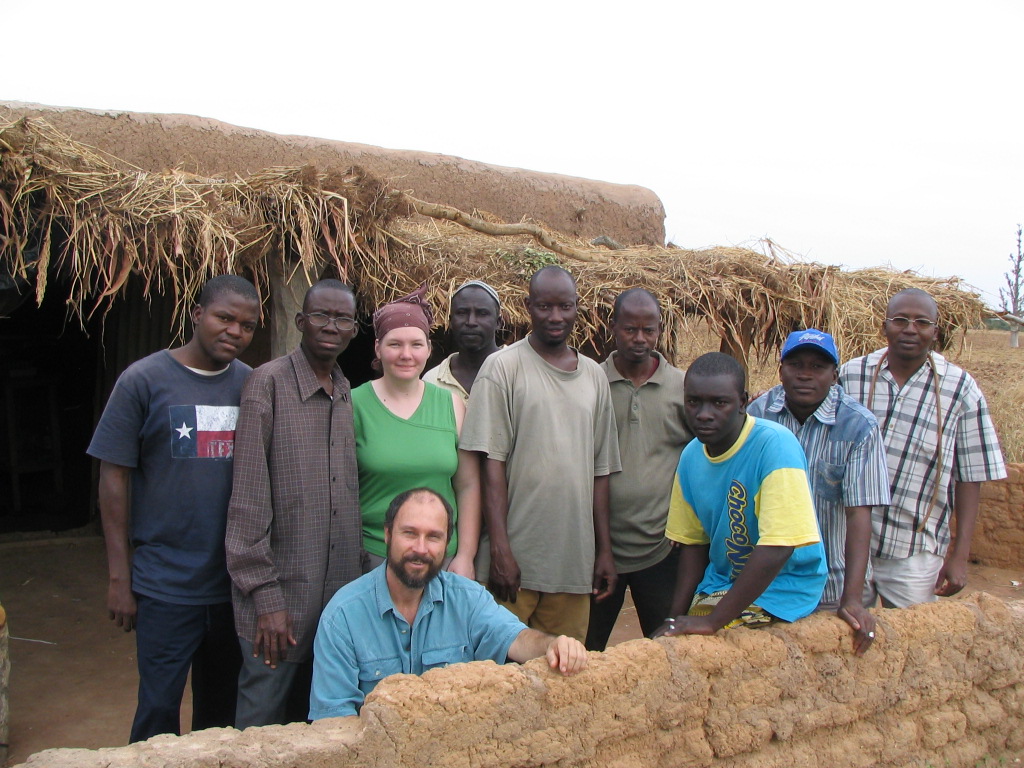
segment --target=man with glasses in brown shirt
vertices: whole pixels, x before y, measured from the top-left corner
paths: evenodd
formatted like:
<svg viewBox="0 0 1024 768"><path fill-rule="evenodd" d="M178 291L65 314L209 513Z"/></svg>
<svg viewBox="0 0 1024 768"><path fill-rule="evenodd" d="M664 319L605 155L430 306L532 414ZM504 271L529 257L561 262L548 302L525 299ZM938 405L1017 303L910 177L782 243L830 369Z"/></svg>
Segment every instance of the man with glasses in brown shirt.
<svg viewBox="0 0 1024 768"><path fill-rule="evenodd" d="M235 621L244 660L239 677L236 728L305 720L308 709L313 639L320 614L337 590L361 574L361 524L349 383L336 362L356 333L355 299L350 287L336 280L321 280L308 290L295 322L302 336L297 350L257 368L249 378L242 396L236 437L233 492L228 512L226 540L227 564L232 579Z"/></svg>

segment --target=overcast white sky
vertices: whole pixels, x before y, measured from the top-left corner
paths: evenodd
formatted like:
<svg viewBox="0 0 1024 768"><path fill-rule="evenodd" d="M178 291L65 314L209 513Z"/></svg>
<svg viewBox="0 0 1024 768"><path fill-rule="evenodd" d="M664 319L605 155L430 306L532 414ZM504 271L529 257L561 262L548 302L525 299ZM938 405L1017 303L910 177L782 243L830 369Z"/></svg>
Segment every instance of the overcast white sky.
<svg viewBox="0 0 1024 768"><path fill-rule="evenodd" d="M856 267L881 265L967 279L993 307L1024 212L1024 4L1016 0L814 2L565 1L473 2L218 2L9 2L3 12L5 66L0 71L0 98L79 107L193 114L272 131L457 155L478 161L647 186L665 202L667 237L683 247L749 244L764 236L810 260Z"/></svg>

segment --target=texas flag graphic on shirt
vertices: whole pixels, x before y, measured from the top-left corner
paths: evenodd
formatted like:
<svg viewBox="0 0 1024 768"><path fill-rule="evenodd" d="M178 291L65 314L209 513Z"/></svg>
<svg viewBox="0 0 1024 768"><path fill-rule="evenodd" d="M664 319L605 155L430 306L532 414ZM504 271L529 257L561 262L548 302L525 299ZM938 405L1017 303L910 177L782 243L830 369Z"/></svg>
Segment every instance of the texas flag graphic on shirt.
<svg viewBox="0 0 1024 768"><path fill-rule="evenodd" d="M181 405L169 407L170 418L172 458L195 458L228 459L233 457L235 431L239 408L234 406Z"/></svg>

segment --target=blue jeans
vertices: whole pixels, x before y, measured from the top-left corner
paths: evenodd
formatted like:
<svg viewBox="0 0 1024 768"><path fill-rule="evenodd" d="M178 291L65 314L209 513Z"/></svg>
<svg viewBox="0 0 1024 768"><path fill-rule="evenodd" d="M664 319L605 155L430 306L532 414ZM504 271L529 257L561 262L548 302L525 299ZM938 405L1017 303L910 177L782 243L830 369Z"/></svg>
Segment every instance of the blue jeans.
<svg viewBox="0 0 1024 768"><path fill-rule="evenodd" d="M590 620L585 645L588 650L604 651L624 602L626 588L629 587L644 637L648 636L663 623L671 607L677 577L679 549L674 547L662 561L639 571L618 574L616 590L601 602L591 599Z"/></svg>
<svg viewBox="0 0 1024 768"><path fill-rule="evenodd" d="M191 667L193 707L192 730L233 726L238 675L241 661L230 602L212 605L179 605L136 594L137 608L136 634L139 677L138 705L131 731L130 742L138 742L163 733L180 734L180 706L188 673Z"/></svg>

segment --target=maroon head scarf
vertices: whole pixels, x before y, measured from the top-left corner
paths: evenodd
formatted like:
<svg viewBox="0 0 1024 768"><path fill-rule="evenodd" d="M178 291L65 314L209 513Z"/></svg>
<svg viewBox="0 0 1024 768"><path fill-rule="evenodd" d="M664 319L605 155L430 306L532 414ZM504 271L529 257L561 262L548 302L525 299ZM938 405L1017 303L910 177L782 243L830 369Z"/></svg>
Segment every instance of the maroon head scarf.
<svg viewBox="0 0 1024 768"><path fill-rule="evenodd" d="M433 320L433 312L425 297L428 289L427 284L423 283L420 287L411 293L381 307L372 316L375 339L380 340L390 331L402 327L411 327L420 328L428 338Z"/></svg>

